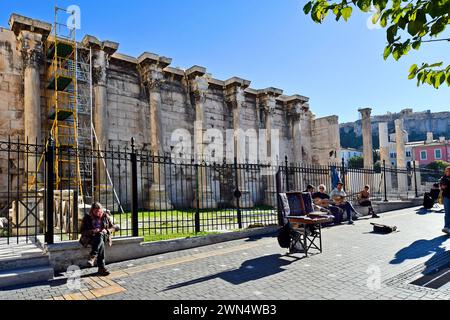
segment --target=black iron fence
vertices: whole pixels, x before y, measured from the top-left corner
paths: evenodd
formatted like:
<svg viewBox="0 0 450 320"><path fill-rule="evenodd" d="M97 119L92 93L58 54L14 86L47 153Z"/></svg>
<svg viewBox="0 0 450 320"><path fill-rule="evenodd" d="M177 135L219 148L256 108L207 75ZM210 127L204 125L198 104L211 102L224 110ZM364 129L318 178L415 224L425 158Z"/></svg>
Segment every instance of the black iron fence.
<svg viewBox="0 0 450 320"><path fill-rule="evenodd" d="M110 211L114 223L122 229L115 235L124 237L141 236L147 241L188 236L278 224L277 203L277 191L303 191L309 183L316 186L324 184L330 192L337 181L342 181L348 194L354 199L359 191L366 185L371 186L373 199L383 201L421 196L439 177L439 173L416 168L395 169L384 166L367 169L348 168L344 163L324 165L318 165L291 163L287 158L281 163L273 165L206 161L199 162L192 158L174 157L170 154L156 155L142 148L137 148L133 143L104 150L80 149L54 145L50 139L46 146L9 140L0 144L0 237L6 238L8 243L23 238L34 240L40 237L48 243L78 239L82 219L89 211L91 202L97 201ZM280 181L275 180L277 171L281 177Z"/></svg>

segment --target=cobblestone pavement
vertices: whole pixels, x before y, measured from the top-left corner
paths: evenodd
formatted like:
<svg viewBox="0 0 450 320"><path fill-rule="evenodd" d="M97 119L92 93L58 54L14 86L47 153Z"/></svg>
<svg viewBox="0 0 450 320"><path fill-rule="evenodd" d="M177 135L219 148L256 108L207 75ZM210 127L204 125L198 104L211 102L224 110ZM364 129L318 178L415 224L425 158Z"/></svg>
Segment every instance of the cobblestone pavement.
<svg viewBox="0 0 450 320"><path fill-rule="evenodd" d="M324 229L324 253L301 259L301 255L286 256L286 249L279 248L276 237L264 237L257 239L245 239L109 265L111 277L99 279L88 270L82 270L81 289L72 290L74 282L63 277L44 284L23 288L16 288L0 291L0 299L129 299L172 300L211 299L215 300L308 299L450 299L450 283L445 284L436 290L409 284L430 271L450 261L450 239L442 234L444 214L438 212L424 213L415 208L387 213L374 222L398 226L399 232L388 235L371 234L373 220L359 220L352 226L346 225Z"/></svg>

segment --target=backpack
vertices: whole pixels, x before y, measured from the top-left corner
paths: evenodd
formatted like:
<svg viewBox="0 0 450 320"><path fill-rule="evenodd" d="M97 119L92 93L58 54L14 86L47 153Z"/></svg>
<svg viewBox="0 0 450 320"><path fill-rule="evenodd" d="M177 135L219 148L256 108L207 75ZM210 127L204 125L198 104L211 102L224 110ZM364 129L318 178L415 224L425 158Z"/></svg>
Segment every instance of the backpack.
<svg viewBox="0 0 450 320"><path fill-rule="evenodd" d="M426 209L432 209L434 205L435 200L433 199L429 193L425 193L424 197L423 206Z"/></svg>
<svg viewBox="0 0 450 320"><path fill-rule="evenodd" d="M290 246L291 237L290 236L291 228L289 223L288 223L283 226L283 227L279 229L278 234L278 242L281 248L289 248Z"/></svg>

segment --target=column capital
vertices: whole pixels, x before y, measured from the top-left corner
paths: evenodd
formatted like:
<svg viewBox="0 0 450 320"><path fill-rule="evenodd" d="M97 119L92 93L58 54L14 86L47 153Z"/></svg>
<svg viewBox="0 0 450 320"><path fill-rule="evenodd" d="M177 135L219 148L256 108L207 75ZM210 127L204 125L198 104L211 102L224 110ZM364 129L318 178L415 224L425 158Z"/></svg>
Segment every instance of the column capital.
<svg viewBox="0 0 450 320"><path fill-rule="evenodd" d="M138 69L140 73L142 78L142 82L151 90L159 90L163 86L164 82L164 69L170 65L173 59L154 54L152 53L146 52L138 57Z"/></svg>
<svg viewBox="0 0 450 320"><path fill-rule="evenodd" d="M360 112L362 116L363 119L366 119L371 117L371 115L372 109L370 108L361 108L357 110L359 111L357 112Z"/></svg>
<svg viewBox="0 0 450 320"><path fill-rule="evenodd" d="M304 97L299 95L295 95L290 97L286 98L285 103L288 113L289 116L300 119L302 115L309 111L310 107L309 106L309 98Z"/></svg>
<svg viewBox="0 0 450 320"><path fill-rule="evenodd" d="M203 75L203 76L198 75L194 78L190 80L191 92L193 93L197 103L203 103L206 101L206 97L209 87L209 82L207 77Z"/></svg>
<svg viewBox="0 0 450 320"><path fill-rule="evenodd" d="M21 48L24 64L24 68L29 67L39 68L44 60L43 43L43 38L42 34L32 32L25 30L21 30L18 39L20 43L20 50Z"/></svg>
<svg viewBox="0 0 450 320"><path fill-rule="evenodd" d="M276 108L276 98L280 96L284 92L280 89L274 88L270 87L272 88L261 89L263 90L258 90L258 98L261 103L266 114L270 115L273 114Z"/></svg>
<svg viewBox="0 0 450 320"><path fill-rule="evenodd" d="M233 77L225 82L225 93L227 102L231 104L234 108L242 106L245 102L245 90L249 87L251 82L237 77Z"/></svg>
<svg viewBox="0 0 450 320"><path fill-rule="evenodd" d="M14 13L10 16L9 23L11 31L17 36L23 31L29 31L36 34L40 34L45 39L50 33L52 29L52 25L48 23L38 20L19 15Z"/></svg>
<svg viewBox="0 0 450 320"><path fill-rule="evenodd" d="M101 85L106 86L107 78L107 70L109 66L109 62L112 55L118 50L119 44L108 40L102 42L95 37L90 35L86 35L81 41L82 45L86 48L92 49L93 54L92 58L93 70L93 81L95 85Z"/></svg>

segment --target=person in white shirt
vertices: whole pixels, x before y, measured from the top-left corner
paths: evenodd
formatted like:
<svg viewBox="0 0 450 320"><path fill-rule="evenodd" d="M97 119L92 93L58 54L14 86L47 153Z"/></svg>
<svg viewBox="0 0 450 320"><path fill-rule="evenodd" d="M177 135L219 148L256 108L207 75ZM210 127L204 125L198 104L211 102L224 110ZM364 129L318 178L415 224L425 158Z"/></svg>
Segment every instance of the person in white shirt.
<svg viewBox="0 0 450 320"><path fill-rule="evenodd" d="M348 218L348 223L350 224L354 224L353 220L357 220L358 218L357 217L359 214L352 205L351 203L346 200L347 196L346 192L343 189L343 183L339 182L336 188L331 192L330 196L335 206L339 206L338 207L343 209L347 212ZM353 219L353 212L355 215L355 219Z"/></svg>

